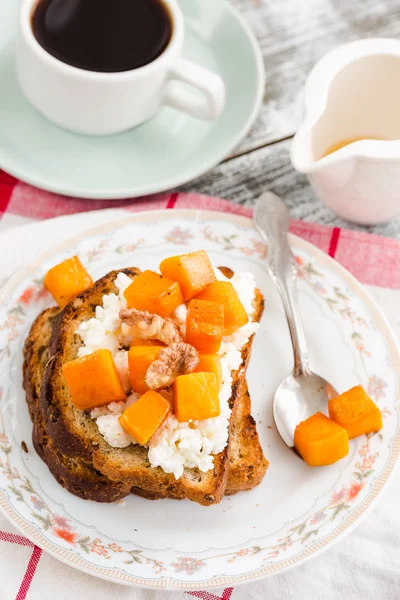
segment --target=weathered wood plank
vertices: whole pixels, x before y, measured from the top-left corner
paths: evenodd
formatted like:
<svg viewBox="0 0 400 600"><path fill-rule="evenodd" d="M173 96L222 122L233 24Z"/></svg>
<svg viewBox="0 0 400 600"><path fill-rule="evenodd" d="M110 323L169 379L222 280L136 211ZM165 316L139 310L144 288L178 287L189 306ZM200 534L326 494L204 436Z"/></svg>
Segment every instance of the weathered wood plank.
<svg viewBox="0 0 400 600"><path fill-rule="evenodd" d="M264 103L260 114L249 135L234 153L244 152L270 142L292 135L300 123L302 112L302 97L304 82L313 65L327 52L338 45L358 38L383 36L400 37L400 0L232 0L234 5L238 7L254 31L260 44L263 56L266 75L266 85Z"/></svg>
<svg viewBox="0 0 400 600"><path fill-rule="evenodd" d="M239 204L252 206L264 190L272 190L284 199L293 218L334 226L360 230L400 239L400 220L374 227L360 227L342 220L315 198L306 177L295 171L291 165L289 156L290 140L285 140L225 162L215 168L202 177L180 188L183 191L195 191L231 200Z"/></svg>
<svg viewBox="0 0 400 600"><path fill-rule="evenodd" d="M357 227L338 218L314 197L306 177L294 171L291 165L289 155L290 139L279 140L292 136L301 121L304 82L313 65L328 51L340 44L362 37L381 36L400 37L400 0L385 1L381 0L267 0L232 0L250 24L259 40L264 59L266 82L264 101L260 114L248 137L236 150L233 158L216 167L204 176L186 185L182 189L196 191L229 199L241 204L252 205L263 190L270 189L282 196L290 209L292 217L334 226L345 227L372 232L400 239L400 221L375 227Z"/></svg>

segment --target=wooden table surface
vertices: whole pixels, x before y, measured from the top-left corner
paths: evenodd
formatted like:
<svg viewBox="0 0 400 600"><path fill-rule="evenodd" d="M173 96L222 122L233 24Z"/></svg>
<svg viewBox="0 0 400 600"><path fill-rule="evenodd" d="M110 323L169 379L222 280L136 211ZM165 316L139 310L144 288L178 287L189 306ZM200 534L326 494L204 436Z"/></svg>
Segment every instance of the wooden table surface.
<svg viewBox="0 0 400 600"><path fill-rule="evenodd" d="M289 207L293 218L372 232L387 236L400 238L400 220L373 227L360 227L342 220L315 198L305 176L294 171L290 163L289 152L292 137L301 122L303 107L303 91L306 78L314 64L327 52L339 45L359 38L372 37L400 37L400 0L231 0L251 26L259 42L264 60L266 83L263 106L256 121L247 137L228 159L203 176L180 188L195 191L232 200L240 204L253 205L258 196L267 189L272 190L283 198Z"/></svg>

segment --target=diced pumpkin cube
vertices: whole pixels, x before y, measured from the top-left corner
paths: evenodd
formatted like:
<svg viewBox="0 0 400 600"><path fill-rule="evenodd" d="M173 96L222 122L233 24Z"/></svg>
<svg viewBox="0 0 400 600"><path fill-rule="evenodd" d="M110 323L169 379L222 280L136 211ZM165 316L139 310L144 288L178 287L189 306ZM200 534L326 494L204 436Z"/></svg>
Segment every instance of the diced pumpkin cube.
<svg viewBox="0 0 400 600"><path fill-rule="evenodd" d="M77 408L84 410L108 404L126 399L126 395L122 386L112 354L108 349L100 349L88 355L76 359L67 363L63 367L63 373L70 392L71 398Z"/></svg>
<svg viewBox="0 0 400 600"><path fill-rule="evenodd" d="M306 463L311 466L326 466L334 463L344 457L348 454L348 434L345 429L323 414L318 412L299 424L296 428L294 438L295 447Z"/></svg>
<svg viewBox="0 0 400 600"><path fill-rule="evenodd" d="M158 345L160 346L132 346L128 353L128 360L131 382L133 391L139 393L143 393L150 390L145 382L145 378L147 370L151 363L158 359L159 352L164 346Z"/></svg>
<svg viewBox="0 0 400 600"><path fill-rule="evenodd" d="M61 308L65 306L78 295L93 285L93 281L77 256L73 256L51 268L47 273L44 279L44 286L50 293Z"/></svg>
<svg viewBox="0 0 400 600"><path fill-rule="evenodd" d="M185 302L195 296L208 285L216 280L215 274L209 258L205 250L195 252L167 258L160 263L160 271L166 276L178 282L182 291Z"/></svg>
<svg viewBox="0 0 400 600"><path fill-rule="evenodd" d="M119 422L125 431L135 439L139 444L143 445L147 443L151 437L155 434L170 411L170 403L163 397L155 391L148 391L127 409L123 413L119 418Z"/></svg>
<svg viewBox="0 0 400 600"><path fill-rule="evenodd" d="M216 377L218 388L221 389L222 385L222 373L221 360L219 354L213 354L199 353L199 357L200 361L194 372L207 372L214 373Z"/></svg>
<svg viewBox="0 0 400 600"><path fill-rule="evenodd" d="M206 300L222 304L224 308L224 335L229 335L244 325L248 323L249 318L240 300L236 291L231 282L227 281L217 281L211 284L196 297L198 299Z"/></svg>
<svg viewBox="0 0 400 600"><path fill-rule="evenodd" d="M217 381L214 373L203 373L194 373L178 376L173 383L174 399L174 411L176 419L180 422L186 422L190 420L202 420L219 416L220 412L220 407Z"/></svg>
<svg viewBox="0 0 400 600"><path fill-rule="evenodd" d="M382 418L380 410L368 395L362 386L357 386L344 393L330 400L328 405L330 417L337 423L346 429L350 439L368 433L379 431L382 427Z"/></svg>
<svg viewBox="0 0 400 600"><path fill-rule="evenodd" d="M163 317L170 315L179 305L183 303L183 298L178 282L149 270L147 270L137 276L125 291L124 295L128 303L128 307L147 311L153 314L157 314Z"/></svg>
<svg viewBox="0 0 400 600"><path fill-rule="evenodd" d="M224 326L224 309L222 305L212 301L192 299L189 303L186 320L186 342L194 346L197 350L207 353L213 353L218 352L222 341Z"/></svg>

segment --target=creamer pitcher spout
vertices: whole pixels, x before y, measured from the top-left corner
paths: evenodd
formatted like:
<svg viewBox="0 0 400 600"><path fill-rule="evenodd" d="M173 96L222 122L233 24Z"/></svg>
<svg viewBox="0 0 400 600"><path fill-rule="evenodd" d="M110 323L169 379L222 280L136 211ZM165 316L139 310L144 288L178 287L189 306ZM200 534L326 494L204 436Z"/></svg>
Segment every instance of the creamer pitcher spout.
<svg viewBox="0 0 400 600"><path fill-rule="evenodd" d="M314 124L310 122L310 119L306 119L294 137L291 148L291 162L296 170L302 173L309 174L320 168L319 163L323 156L318 156L316 152L314 136L315 136L315 128L317 128L319 123L319 118Z"/></svg>
<svg viewBox="0 0 400 600"><path fill-rule="evenodd" d="M357 138L351 138L339 141L335 135L334 127L329 120L329 116L324 109L320 117L316 119L306 119L294 137L291 149L291 161L296 170L306 174L310 174L339 164L345 162L351 162L360 150L362 152L365 139L362 146L359 142L355 147L355 142L362 141Z"/></svg>

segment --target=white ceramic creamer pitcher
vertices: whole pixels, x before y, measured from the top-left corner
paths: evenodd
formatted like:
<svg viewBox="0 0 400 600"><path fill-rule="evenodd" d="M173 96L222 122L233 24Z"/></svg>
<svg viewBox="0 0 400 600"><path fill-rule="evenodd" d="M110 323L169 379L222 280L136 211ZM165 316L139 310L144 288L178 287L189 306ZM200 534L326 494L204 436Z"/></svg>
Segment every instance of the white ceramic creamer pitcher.
<svg viewBox="0 0 400 600"><path fill-rule="evenodd" d="M341 217L360 224L374 224L387 221L400 215L400 40L390 39L366 39L347 44L329 53L314 67L307 81L305 91L305 118L294 138L291 150L292 165L299 171L307 174L316 193L321 200ZM332 152L332 148L341 147L337 150Z"/></svg>

